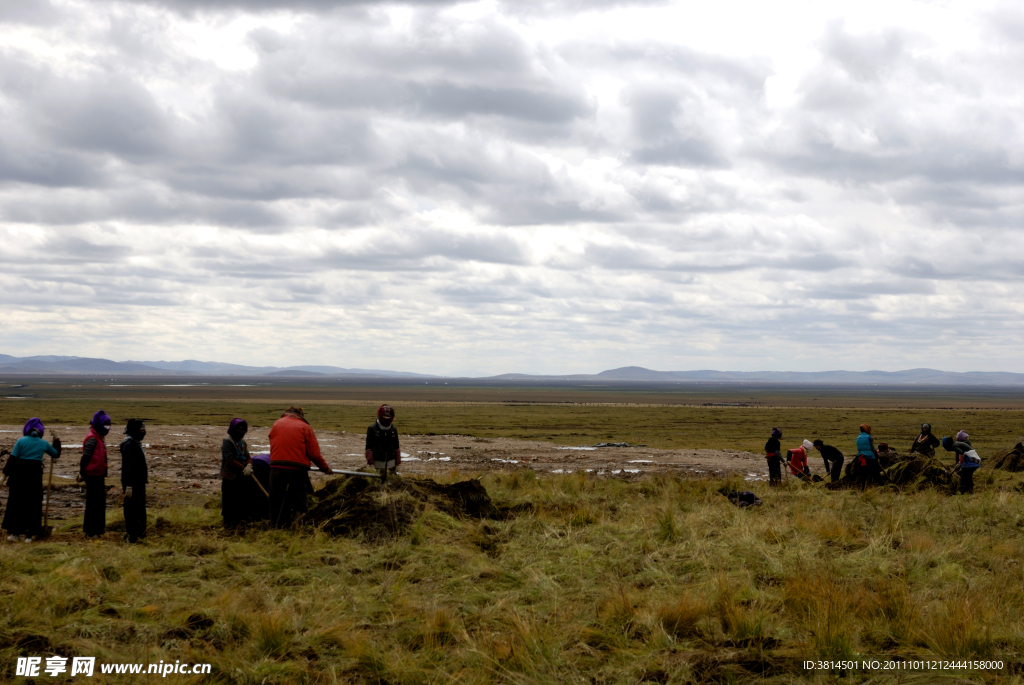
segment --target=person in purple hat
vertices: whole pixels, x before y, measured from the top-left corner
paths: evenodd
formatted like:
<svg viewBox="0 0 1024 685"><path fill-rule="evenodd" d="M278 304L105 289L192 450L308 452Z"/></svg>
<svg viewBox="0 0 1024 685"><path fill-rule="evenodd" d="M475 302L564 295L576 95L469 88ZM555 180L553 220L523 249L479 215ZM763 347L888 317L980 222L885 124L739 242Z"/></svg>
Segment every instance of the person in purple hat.
<svg viewBox="0 0 1024 685"><path fill-rule="evenodd" d="M222 462L220 475L222 479L222 515L225 528L231 528L247 522L250 518L251 501L254 496L255 484L252 480L253 467L247 444L244 438L249 428L245 419L235 418L230 421L227 434L222 443Z"/></svg>
<svg viewBox="0 0 1024 685"><path fill-rule="evenodd" d="M12 542L20 540L30 542L41 533L43 488L43 456L48 455L53 459L59 458L61 453L60 438L54 437L51 444L42 439L46 429L40 418L32 418L24 425L22 437L15 444L4 470L8 477L9 497L3 520L0 526L8 532L7 540Z"/></svg>
<svg viewBox="0 0 1024 685"><path fill-rule="evenodd" d="M83 443L82 454L80 465L80 476L86 485L86 504L83 525L83 530L88 540L98 538L105 533L106 497L105 479L108 474L108 462L105 438L109 433L112 421L110 416L103 410L99 410L93 416L90 422L90 428Z"/></svg>

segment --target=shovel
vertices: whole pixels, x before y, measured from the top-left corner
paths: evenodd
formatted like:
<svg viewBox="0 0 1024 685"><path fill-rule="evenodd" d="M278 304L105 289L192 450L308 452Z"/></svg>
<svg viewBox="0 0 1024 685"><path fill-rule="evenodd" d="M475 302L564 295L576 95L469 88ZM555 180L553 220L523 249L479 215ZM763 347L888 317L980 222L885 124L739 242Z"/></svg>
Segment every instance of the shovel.
<svg viewBox="0 0 1024 685"><path fill-rule="evenodd" d="M53 458L50 458L49 471L46 496L46 500L44 512L44 522L40 533L36 536L35 540L44 540L50 538L54 527L48 525L48 515L53 474Z"/></svg>
<svg viewBox="0 0 1024 685"><path fill-rule="evenodd" d="M263 486L259 480L254 473L250 473L250 475L259 488L269 500L270 496L266 489Z"/></svg>

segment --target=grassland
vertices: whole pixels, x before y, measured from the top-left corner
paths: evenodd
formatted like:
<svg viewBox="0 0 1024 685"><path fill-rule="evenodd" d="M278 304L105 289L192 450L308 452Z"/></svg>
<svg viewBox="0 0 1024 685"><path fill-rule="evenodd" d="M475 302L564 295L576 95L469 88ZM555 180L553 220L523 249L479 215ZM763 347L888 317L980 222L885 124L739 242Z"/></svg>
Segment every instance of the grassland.
<svg viewBox="0 0 1024 685"><path fill-rule="evenodd" d="M457 434L550 441L570 446L600 441L629 442L659 448L703 448L760 451L772 426L781 426L788 441L820 437L844 450L849 449L861 423L872 424L877 442L889 442L902 451L909 446L922 422L931 422L937 435L950 435L966 428L983 456L1017 443L1024 435L1024 399L1008 391L957 394L956 402L937 391L933 397L920 390L879 389L870 392L861 390L816 397L790 389L772 395L760 390L757 406L701 406L710 403L736 403L754 390L643 389L461 388L431 392L440 399L428 400L419 386L387 385L374 386L277 384L241 388L225 383L188 387L116 383L74 383L46 381L17 390L30 396L16 400L0 400L0 424L20 424L33 415L49 423L85 425L95 410L103 408L119 422L139 415L161 425L225 425L234 416L246 417L252 426L269 426L290 403L302 404L314 428L360 432L374 419L376 406L387 400L397 408L396 424L403 434ZM576 394L587 402L554 402L566 394Z"/></svg>
<svg viewBox="0 0 1024 685"><path fill-rule="evenodd" d="M1017 474L988 473L980 477L977 495L962 497L880 490L834 492L795 483L764 494L763 507L739 510L717 492L723 483L655 477L635 483L568 476L539 479L526 471L485 476L485 485L499 504L534 503L534 510L507 521L462 520L427 510L408 535L376 543L259 529L233 538L220 529L216 506L151 511L155 531L144 545L128 546L111 540L88 545L58 530L57 540L36 545L0 545L0 672L10 681L18 653L94 655L101 661L149 662L178 660L213 664L212 676L177 681L233 683L548 683L833 682L834 676L804 674L798 663L803 659L872 656L1000 658L1017 664L1024 653L1024 515ZM946 682L1022 682L1004 673L965 672ZM851 673L845 682L894 682L877 674ZM932 673L916 682L944 682ZM126 682L125 676L108 676L106 682Z"/></svg>
<svg viewBox="0 0 1024 685"><path fill-rule="evenodd" d="M433 684L438 683L616 683L835 682L835 675L803 673L802 659L872 656L1000 658L1015 665L1024 662L1024 507L1022 476L982 469L974 495L951 497L934 492L838 491L791 482L779 489L759 491L765 505L744 511L731 505L717 490L744 484L653 476L633 483L581 475L538 477L528 471L489 474L482 480L499 505L532 503L535 509L507 521L461 519L428 509L408 534L379 542L332 538L314 530L295 533L254 529L233 537L221 529L216 498L201 508L180 506L151 510L152 535L143 546L126 546L115 539L84 544L73 520L60 524L54 540L36 545L0 544L0 679L12 680L17 655L93 655L106 662L184 661L212 663L214 675L180 682ZM704 407L697 396L592 393L586 402L556 401L555 389L523 390L506 402L484 397L488 389L469 389L437 400L398 386L355 390L291 385L252 390L227 387L121 390L101 384L72 388L53 383L29 388L24 399L0 401L0 423L18 424L35 414L52 423L84 423L101 406L118 419L142 415L159 424L223 424L234 415L268 426L290 402L303 403L315 428L360 431L381 400L396 403L401 432L543 439L567 445L621 440L655 447L761 449L768 429L778 424L790 439L821 437L843 448L852 441L858 423L873 423L877 439L904 449L926 419L940 435L967 428L984 457L1021 439L1024 408L1014 396L938 398L931 403L888 396L872 407L838 395L817 406L809 396L768 399L756 406ZM1023 682L1018 674L903 674L898 682ZM844 682L897 682L879 674L850 673ZM113 529L122 525L120 511L107 517ZM130 676L108 676L107 682L129 682Z"/></svg>

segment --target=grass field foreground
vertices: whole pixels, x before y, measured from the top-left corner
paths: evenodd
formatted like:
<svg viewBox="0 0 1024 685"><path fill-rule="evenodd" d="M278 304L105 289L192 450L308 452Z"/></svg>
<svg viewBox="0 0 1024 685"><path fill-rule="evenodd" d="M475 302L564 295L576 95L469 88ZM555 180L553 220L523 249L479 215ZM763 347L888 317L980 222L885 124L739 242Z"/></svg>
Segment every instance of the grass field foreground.
<svg viewBox="0 0 1024 685"><path fill-rule="evenodd" d="M167 682L272 683L592 683L789 682L804 678L799 659L890 655L1019 659L1024 652L1024 517L1019 474L979 473L976 495L951 497L928 491L902 494L891 489L833 492L792 481L780 489L758 491L764 506L739 510L718 493L719 488L744 484L655 477L631 482L574 475L542 478L522 471L488 475L483 481L497 504L533 503L535 510L506 521L460 519L426 510L407 535L378 543L261 529L232 537L221 530L216 500L207 507L151 510L152 535L144 545L130 546L111 540L87 545L68 522L54 541L31 545L0 544L0 672L11 681L17 654L95 655L102 661L181 661L213 663L213 676L166 678ZM956 682L1022 682L981 673L958 673ZM124 676L97 676L93 682L127 682ZM830 676L815 674L806 680L833 683ZM119 511L110 513L113 528L121 519ZM943 682L933 675L917 682ZM855 674L845 682L867 681Z"/></svg>

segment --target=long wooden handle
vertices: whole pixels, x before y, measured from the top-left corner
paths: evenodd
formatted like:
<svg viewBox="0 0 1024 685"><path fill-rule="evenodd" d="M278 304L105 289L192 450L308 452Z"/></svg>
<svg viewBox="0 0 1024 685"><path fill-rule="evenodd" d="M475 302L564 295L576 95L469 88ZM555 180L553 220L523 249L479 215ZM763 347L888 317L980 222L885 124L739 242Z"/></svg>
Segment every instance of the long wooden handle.
<svg viewBox="0 0 1024 685"><path fill-rule="evenodd" d="M269 499L269 494L265 488L262 485L259 480L254 473L250 473L250 475L256 483L265 496Z"/></svg>
<svg viewBox="0 0 1024 685"><path fill-rule="evenodd" d="M48 527L48 514L53 473L53 458L50 458L49 473L47 487L46 504L44 514L44 528Z"/></svg>

